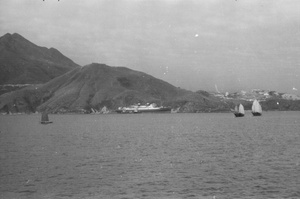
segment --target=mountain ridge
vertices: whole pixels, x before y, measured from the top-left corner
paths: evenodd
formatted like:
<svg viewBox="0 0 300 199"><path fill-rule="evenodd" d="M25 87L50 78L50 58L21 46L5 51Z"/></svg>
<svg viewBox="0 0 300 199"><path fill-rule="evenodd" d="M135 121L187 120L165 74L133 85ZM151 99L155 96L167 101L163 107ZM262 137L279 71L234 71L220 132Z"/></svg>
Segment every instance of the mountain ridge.
<svg viewBox="0 0 300 199"><path fill-rule="evenodd" d="M31 42L16 32L12 34L8 33L1 37L0 38L0 85L9 84L31 84L44 83L72 69L80 66L65 56L56 49L52 48L41 47Z"/></svg>
<svg viewBox="0 0 300 199"><path fill-rule="evenodd" d="M194 92L176 87L167 82L163 81L143 72L133 70L123 66L115 67L109 66L105 64L94 63L81 67L62 54L56 49L37 46L16 33L12 34L8 33L0 38L0 76L3 88L11 86L2 94L0 88L0 112L5 113L35 112L48 111L54 113L66 113L70 112L83 113L89 113L94 110L99 110L107 106L111 111L116 110L118 107L127 106L138 103L153 103L170 107L176 109L180 112L221 112L228 111L237 104L241 103L245 104L245 109L249 109L251 105L251 100L255 98L266 99L262 101L263 109L268 110L300 110L300 100L294 96L283 94L278 95L272 91L268 93L272 97L266 98L266 92L257 90L256 95L250 95L244 92L238 93L212 93L201 90ZM16 91L8 92L10 89Z"/></svg>
<svg viewBox="0 0 300 199"><path fill-rule="evenodd" d="M99 110L104 106L108 107L111 110L115 110L119 107L126 106L136 103L154 103L171 107L176 108L180 107L184 112L207 111L213 107L216 109L221 108L226 109L227 105L216 98L212 96L207 96L190 91L178 88L170 84L145 73L137 71L124 67L113 67L102 64L93 63L80 68L76 68L42 85L36 87L32 86L10 93L0 96L0 109L6 109L12 112L23 112L48 111L56 113L75 112L91 112L92 109ZM189 108L193 104L193 110Z"/></svg>

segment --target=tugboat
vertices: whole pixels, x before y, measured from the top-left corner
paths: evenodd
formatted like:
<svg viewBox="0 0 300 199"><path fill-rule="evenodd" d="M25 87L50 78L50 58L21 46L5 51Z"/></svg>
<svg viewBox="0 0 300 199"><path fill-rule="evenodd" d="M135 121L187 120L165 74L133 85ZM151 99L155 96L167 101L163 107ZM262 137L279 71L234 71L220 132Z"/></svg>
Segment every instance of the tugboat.
<svg viewBox="0 0 300 199"><path fill-rule="evenodd" d="M115 111L118 113L139 113L156 112L171 112L171 108L162 106L158 107L155 103L151 103L151 104L148 103L145 105L136 104L138 105L132 105L128 107L120 107Z"/></svg>

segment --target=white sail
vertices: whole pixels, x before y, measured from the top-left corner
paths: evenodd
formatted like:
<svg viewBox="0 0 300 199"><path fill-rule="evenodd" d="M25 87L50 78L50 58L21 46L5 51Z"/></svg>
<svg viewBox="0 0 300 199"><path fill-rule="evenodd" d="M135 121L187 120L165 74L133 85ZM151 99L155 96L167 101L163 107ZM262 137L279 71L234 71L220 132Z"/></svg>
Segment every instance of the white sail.
<svg viewBox="0 0 300 199"><path fill-rule="evenodd" d="M261 113L262 113L262 108L258 101L255 99L253 102L252 108L252 112Z"/></svg>
<svg viewBox="0 0 300 199"><path fill-rule="evenodd" d="M239 112L238 107L239 106L235 106L234 112L235 111L237 114Z"/></svg>
<svg viewBox="0 0 300 199"><path fill-rule="evenodd" d="M245 114L244 108L242 104L240 104L239 107L239 113Z"/></svg>

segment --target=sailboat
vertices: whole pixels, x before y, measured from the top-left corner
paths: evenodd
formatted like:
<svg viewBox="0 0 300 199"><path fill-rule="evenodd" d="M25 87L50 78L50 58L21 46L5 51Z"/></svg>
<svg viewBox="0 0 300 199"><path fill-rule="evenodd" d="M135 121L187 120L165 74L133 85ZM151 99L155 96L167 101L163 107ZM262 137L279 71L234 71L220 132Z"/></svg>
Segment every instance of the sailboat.
<svg viewBox="0 0 300 199"><path fill-rule="evenodd" d="M262 108L259 102L255 99L253 102L252 107L252 112L253 116L261 116L262 114Z"/></svg>
<svg viewBox="0 0 300 199"><path fill-rule="evenodd" d="M236 106L234 112L235 117L243 117L245 114L244 108L242 104L239 104L239 107Z"/></svg>
<svg viewBox="0 0 300 199"><path fill-rule="evenodd" d="M43 112L41 118L41 124L49 124L53 122L51 121L49 121L48 113L47 112Z"/></svg>

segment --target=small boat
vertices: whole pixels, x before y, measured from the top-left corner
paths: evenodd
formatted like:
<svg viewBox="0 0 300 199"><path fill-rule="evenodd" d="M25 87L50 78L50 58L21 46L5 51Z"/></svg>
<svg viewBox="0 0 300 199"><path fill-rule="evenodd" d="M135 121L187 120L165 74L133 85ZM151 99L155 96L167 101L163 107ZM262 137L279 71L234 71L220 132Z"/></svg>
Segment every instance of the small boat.
<svg viewBox="0 0 300 199"><path fill-rule="evenodd" d="M252 115L255 116L261 116L262 114L262 108L259 102L257 102L259 101L255 99L253 102L252 107Z"/></svg>
<svg viewBox="0 0 300 199"><path fill-rule="evenodd" d="M150 104L148 103L145 105L136 104L138 105L132 105L128 107L119 107L118 110L115 111L118 113L136 113L153 112L171 112L171 108L167 107L160 106L159 108L155 103Z"/></svg>
<svg viewBox="0 0 300 199"><path fill-rule="evenodd" d="M244 108L242 104L239 104L239 107L235 106L235 108L234 113L235 117L244 117L245 113Z"/></svg>
<svg viewBox="0 0 300 199"><path fill-rule="evenodd" d="M104 106L101 110L102 115L103 114L105 114L109 113L109 112L106 106Z"/></svg>
<svg viewBox="0 0 300 199"><path fill-rule="evenodd" d="M51 121L49 121L48 113L44 112L43 111L41 118L41 122L39 123L44 124L49 124L53 122Z"/></svg>

